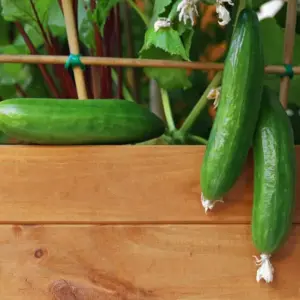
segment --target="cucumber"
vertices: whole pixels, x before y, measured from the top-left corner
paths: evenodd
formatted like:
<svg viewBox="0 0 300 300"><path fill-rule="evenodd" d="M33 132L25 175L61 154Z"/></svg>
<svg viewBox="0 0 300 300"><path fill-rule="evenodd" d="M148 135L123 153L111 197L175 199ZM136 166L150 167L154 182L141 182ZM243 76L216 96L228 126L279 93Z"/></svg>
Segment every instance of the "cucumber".
<svg viewBox="0 0 300 300"><path fill-rule="evenodd" d="M245 8L240 13L232 37L225 62L221 88L220 101L208 142L201 169L201 185L202 193L201 198L205 211L212 209L216 201L221 201L222 197L229 191L239 176L246 161L247 156L253 137L259 113L264 75L264 64L263 51L260 33L259 22L256 13L249 8Z"/></svg>
<svg viewBox="0 0 300 300"><path fill-rule="evenodd" d="M124 144L141 142L161 136L165 130L165 126L162 120L148 110L133 102L116 99L102 99L88 100L66 99L27 99L22 98L18 99L11 99L0 102L0 130L6 134L20 140L33 144L56 145L97 144Z"/></svg>
<svg viewBox="0 0 300 300"><path fill-rule="evenodd" d="M262 254L261 259L257 259L258 265L262 266L257 273L257 281L264 279L268 282L272 282L274 270L269 260L271 254L278 250L286 239L292 224L293 211L295 200L296 168L296 157L294 143L293 130L289 118L286 113L279 100L268 88L264 88L263 97L260 115L253 143L254 157L254 201L252 213L252 239L255 246Z"/></svg>

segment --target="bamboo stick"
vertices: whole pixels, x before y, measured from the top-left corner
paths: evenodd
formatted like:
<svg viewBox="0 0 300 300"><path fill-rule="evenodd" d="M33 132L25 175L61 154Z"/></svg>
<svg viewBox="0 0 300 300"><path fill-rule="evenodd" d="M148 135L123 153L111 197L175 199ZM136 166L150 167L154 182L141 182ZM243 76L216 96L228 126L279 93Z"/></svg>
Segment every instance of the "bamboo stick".
<svg viewBox="0 0 300 300"><path fill-rule="evenodd" d="M224 66L222 63L198 62L191 62L175 61L163 60L145 59L123 58L101 57L96 57L86 56L81 58L81 61L86 65L111 66L136 67L173 68L193 69L198 70L217 70L215 71L223 70ZM16 63L39 64L64 64L68 58L67 56L38 55L10 55L0 54L0 63ZM284 66L280 65L267 65L265 68L265 72L269 74L281 74L285 72ZM293 69L295 74L300 75L300 66L294 66Z"/></svg>
<svg viewBox="0 0 300 300"><path fill-rule="evenodd" d="M287 3L287 7L286 24L285 28L284 49L284 59L283 57L284 64L292 64L293 58L295 38L295 32L297 17L297 12L296 8L297 4L297 0L288 0ZM280 100L284 108L286 108L288 104L288 96L290 84L290 79L287 75L281 79L280 90Z"/></svg>
<svg viewBox="0 0 300 300"><path fill-rule="evenodd" d="M75 55L80 54L77 33L74 16L73 11L72 0L63 0L62 5L65 21L68 40L69 48L71 53ZM79 66L77 66L73 68L78 98L79 99L88 99L85 82L83 71Z"/></svg>

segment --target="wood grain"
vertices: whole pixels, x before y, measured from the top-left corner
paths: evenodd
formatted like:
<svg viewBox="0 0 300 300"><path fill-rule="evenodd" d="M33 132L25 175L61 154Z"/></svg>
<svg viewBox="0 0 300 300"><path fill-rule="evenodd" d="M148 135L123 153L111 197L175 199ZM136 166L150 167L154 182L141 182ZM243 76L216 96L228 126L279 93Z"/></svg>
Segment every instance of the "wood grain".
<svg viewBox="0 0 300 300"><path fill-rule="evenodd" d="M196 300L243 299L286 300L299 299L300 295L299 283L300 273L298 266L300 262L300 226L295 224L287 244L272 258L276 273L273 284L257 283L255 279L256 269L252 255L257 253L252 245L249 225L205 225L107 226L16 226L2 225L0 229L0 295L3 300L17 299L28 300L97 300Z"/></svg>
<svg viewBox="0 0 300 300"><path fill-rule="evenodd" d="M252 163L249 161L243 174L235 186L225 198L225 203L217 205L215 210L205 215L200 202L200 192L199 177L201 162L205 148L196 146L115 146L69 147L2 146L0 150L0 201L1 205L0 216L0 223L25 223L29 222L38 223L137 223L242 223L249 223L252 206L252 192L253 176ZM297 190L297 207L295 221L300 223L299 184ZM300 147L296 147L298 165L300 169Z"/></svg>

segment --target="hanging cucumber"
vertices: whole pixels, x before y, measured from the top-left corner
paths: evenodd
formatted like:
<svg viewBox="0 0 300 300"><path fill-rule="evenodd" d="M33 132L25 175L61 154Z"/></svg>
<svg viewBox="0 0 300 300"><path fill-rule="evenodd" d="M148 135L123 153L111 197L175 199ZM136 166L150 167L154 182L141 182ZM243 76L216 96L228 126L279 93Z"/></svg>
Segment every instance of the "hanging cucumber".
<svg viewBox="0 0 300 300"><path fill-rule="evenodd" d="M278 99L271 92L268 88L264 88L261 110L259 119L254 139L254 202L252 214L252 237L255 247L262 253L260 259L256 258L257 265L260 266L257 272L257 281L263 279L267 282L273 281L273 274L274 270L270 262L270 257L284 242L289 232L292 222L293 211L295 199L296 166L296 162L293 133L290 121L286 113Z"/></svg>
<svg viewBox="0 0 300 300"><path fill-rule="evenodd" d="M229 191L237 179L241 172L247 157L248 151L251 145L260 107L262 89L262 85L264 74L264 65L263 52L258 19L255 11L245 7L240 13L232 37L225 63L223 75L219 106L209 139L203 162L201 169L201 185L202 193L201 198L205 211L212 209L216 202L221 200L224 194Z"/></svg>
<svg viewBox="0 0 300 300"><path fill-rule="evenodd" d="M141 142L161 136L165 130L164 122L148 110L133 102L122 100L111 99L91 100L59 99L22 99L11 99L0 102L0 130L6 134L22 141L37 144L75 145L78 144L124 144Z"/></svg>

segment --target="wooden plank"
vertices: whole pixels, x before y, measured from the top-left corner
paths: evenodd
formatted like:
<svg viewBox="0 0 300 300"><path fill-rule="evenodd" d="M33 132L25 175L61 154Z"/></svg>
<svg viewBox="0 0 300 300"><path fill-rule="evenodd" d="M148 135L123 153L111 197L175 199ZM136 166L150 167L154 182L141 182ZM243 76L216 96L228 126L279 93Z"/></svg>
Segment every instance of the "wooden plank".
<svg viewBox="0 0 300 300"><path fill-rule="evenodd" d="M253 172L251 163L245 168L245 172L235 186L225 198L225 204L217 205L215 211L205 215L200 202L200 195L199 172L205 148L196 146L139 146L51 147L17 146L1 146L0 153L0 201L1 205L0 219L2 223L21 222L35 222L40 223L55 222L62 223L66 222L81 223L97 222L101 223L110 222L180 223L184 222L217 223L249 223L252 205L252 196ZM298 184L296 222L300 222L299 186ZM297 147L298 169L300 168L300 147Z"/></svg>
<svg viewBox="0 0 300 300"><path fill-rule="evenodd" d="M257 283L255 279L256 269L252 255L256 253L251 241L249 225L177 225L113 226L109 225L89 226L13 226L6 225L0 226L0 299L45 300L51 299L60 300L83 300L88 299L123 300L199 300L234 299L255 300L299 299L300 295L299 283L300 279L300 225L295 225L289 239L282 249L274 257L273 263L276 272L274 282L269 285L263 282Z"/></svg>

